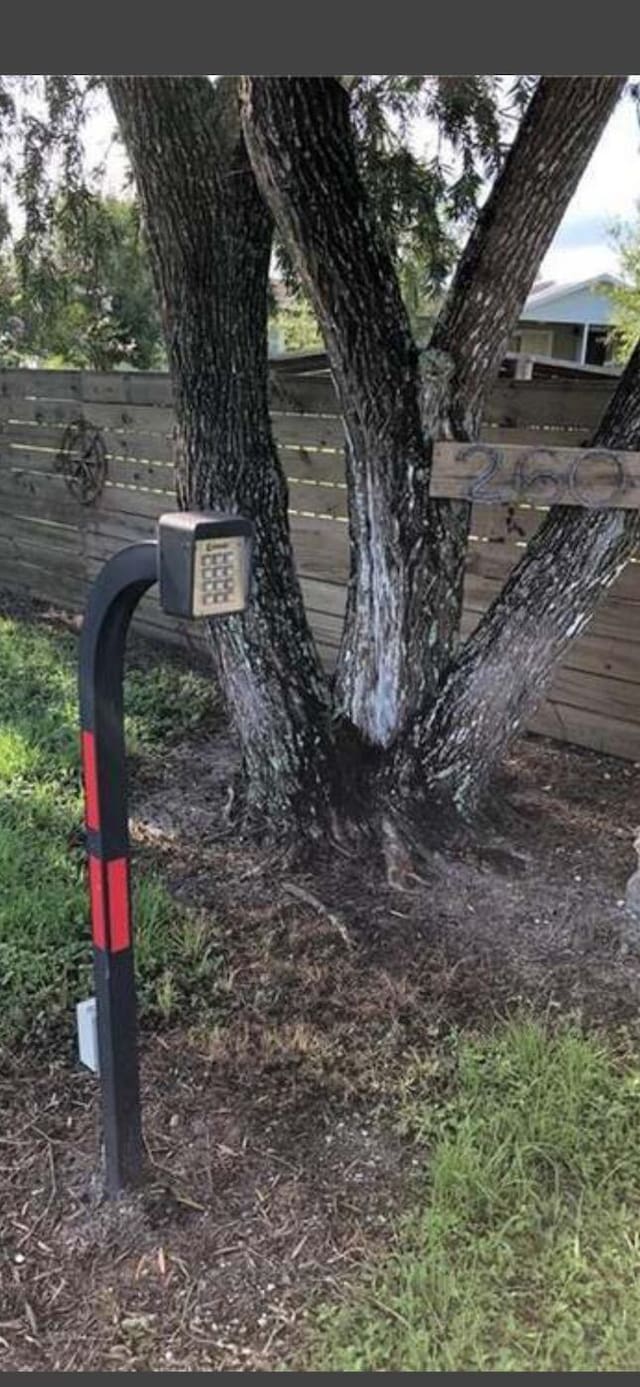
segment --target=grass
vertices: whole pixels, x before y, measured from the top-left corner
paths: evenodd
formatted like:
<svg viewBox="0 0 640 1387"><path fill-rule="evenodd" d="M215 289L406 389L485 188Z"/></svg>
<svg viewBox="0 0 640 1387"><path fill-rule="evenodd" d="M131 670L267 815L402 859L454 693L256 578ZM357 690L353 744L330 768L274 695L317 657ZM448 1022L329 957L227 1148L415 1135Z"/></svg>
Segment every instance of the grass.
<svg viewBox="0 0 640 1387"><path fill-rule="evenodd" d="M0 995L0 1044L39 1033L45 1038L62 1018L68 1027L71 1004L91 990L89 931L84 852L78 845L83 813L79 769L75 638L70 634L0 617ZM175 905L157 874L137 868L134 877L134 916L137 934L136 954L142 1012L171 1017L178 1007L194 1000L194 984L205 984L211 992L217 965L212 928ZM131 751L150 760L160 755L171 742L194 735L218 714L209 681L166 663L149 670L133 669L126 680L127 740Z"/></svg>
<svg viewBox="0 0 640 1387"><path fill-rule="evenodd" d="M406 1102L402 1121L425 1151L424 1170L409 1212L397 1226L392 1252L366 1270L345 1305L324 1307L316 1320L310 1366L325 1371L631 1371L640 1363L640 1068L627 1062L622 1066L600 1041L567 1028L556 1034L531 1021L508 1024L488 1038L461 1040L457 1046L454 1086L446 1100L434 1104L433 1093Z"/></svg>

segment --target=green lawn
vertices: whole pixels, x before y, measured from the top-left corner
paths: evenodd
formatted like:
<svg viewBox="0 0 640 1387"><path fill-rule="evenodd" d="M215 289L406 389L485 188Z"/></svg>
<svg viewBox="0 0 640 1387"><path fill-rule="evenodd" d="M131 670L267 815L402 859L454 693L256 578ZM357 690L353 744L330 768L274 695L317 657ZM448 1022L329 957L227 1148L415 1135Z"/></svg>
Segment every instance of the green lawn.
<svg viewBox="0 0 640 1387"><path fill-rule="evenodd" d="M76 672L77 642L72 635L2 617L0 621L0 996L0 1044L14 1044L28 1033L48 1037L59 1020L70 1029L72 1002L91 991L89 931L84 856L77 839L83 816L80 780ZM217 962L212 945L212 922L205 933L191 915L176 908L156 873L137 869L134 875L134 916L137 934L136 961L139 974L142 1013L155 1011L167 1016L193 993L194 979L201 977L211 990ZM126 681L127 739L130 750L152 760L171 742L210 724L218 714L210 683L169 663L145 670L132 669Z"/></svg>
<svg viewBox="0 0 640 1387"><path fill-rule="evenodd" d="M325 1371L630 1371L640 1366L640 1068L627 1057L623 1064L600 1042L569 1029L554 1035L532 1021L500 1027L490 1038L460 1041L450 1096L438 1105L425 1096L405 1106L403 1120L424 1152L424 1171L410 1210L397 1226L393 1248L379 1263L367 1269L344 1305L322 1309L317 1316L310 1367Z"/></svg>

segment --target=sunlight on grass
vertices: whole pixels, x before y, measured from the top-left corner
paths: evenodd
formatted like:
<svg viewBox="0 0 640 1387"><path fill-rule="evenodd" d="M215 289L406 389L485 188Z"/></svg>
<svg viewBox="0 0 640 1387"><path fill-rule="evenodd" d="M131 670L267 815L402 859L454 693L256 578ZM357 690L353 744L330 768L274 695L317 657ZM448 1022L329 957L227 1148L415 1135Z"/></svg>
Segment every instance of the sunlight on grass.
<svg viewBox="0 0 640 1387"><path fill-rule="evenodd" d="M460 1042L453 1096L441 1103L413 1098L404 1111L404 1122L425 1149L424 1192L397 1228L392 1253L366 1272L344 1306L322 1309L316 1325L312 1364L325 1371L633 1371L640 1361L640 1071L621 1068L599 1042L570 1030L553 1035L534 1023L509 1024L488 1039Z"/></svg>
<svg viewBox="0 0 640 1387"><path fill-rule="evenodd" d="M71 1030L73 1002L93 989L84 854L78 844L83 814L78 755L76 641L71 635L0 617L0 996L0 1043L13 1043L28 1032L45 1034L63 1017ZM197 952L190 941L202 927L172 901L157 874L136 870L134 884L134 914L141 1009L169 1018L180 1008L193 1003L199 980L211 983L217 966L209 921ZM133 748L149 756L162 754L168 743L213 725L219 709L210 682L175 666L158 664L150 671L135 669L126 678L127 733Z"/></svg>

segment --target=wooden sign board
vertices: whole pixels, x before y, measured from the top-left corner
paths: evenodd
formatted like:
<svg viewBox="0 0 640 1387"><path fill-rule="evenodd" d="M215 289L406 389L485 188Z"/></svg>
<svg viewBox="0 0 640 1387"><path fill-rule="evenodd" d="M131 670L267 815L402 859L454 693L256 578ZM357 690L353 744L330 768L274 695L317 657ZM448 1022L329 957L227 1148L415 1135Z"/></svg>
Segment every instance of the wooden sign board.
<svg viewBox="0 0 640 1387"><path fill-rule="evenodd" d="M604 448L553 448L537 445L444 442L435 444L430 489L431 496L494 504L570 505L595 509L640 507L640 452L615 451Z"/></svg>

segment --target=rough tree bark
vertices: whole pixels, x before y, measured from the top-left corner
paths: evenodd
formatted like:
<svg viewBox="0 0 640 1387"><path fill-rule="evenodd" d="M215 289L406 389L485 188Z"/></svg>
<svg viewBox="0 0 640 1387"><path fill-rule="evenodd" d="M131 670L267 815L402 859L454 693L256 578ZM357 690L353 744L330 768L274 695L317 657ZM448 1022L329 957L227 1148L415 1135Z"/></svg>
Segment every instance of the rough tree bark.
<svg viewBox="0 0 640 1387"><path fill-rule="evenodd" d="M345 422L352 558L346 620L336 679L336 707L373 744L387 748L433 700L452 658L458 631L469 514L467 505L428 499L429 444L437 436L472 437L477 429L486 391L499 364L518 311L623 85L621 77L541 78L510 153L466 249L428 351L420 367L389 255L359 182L346 91L335 78L252 78L243 83L243 124L256 177L276 217L321 322Z"/></svg>
<svg viewBox="0 0 640 1387"><path fill-rule="evenodd" d="M109 91L132 164L143 211L164 322L179 430L178 494L181 506L249 514L255 525L254 583L248 613L210 626L210 638L221 684L241 741L250 805L282 828L290 820L312 826L326 811L332 796L335 763L328 691L306 618L293 563L288 524L286 484L272 436L268 409L267 290L272 237L271 217L257 189L242 139L235 80L223 80L215 90L206 78L109 77Z"/></svg>

